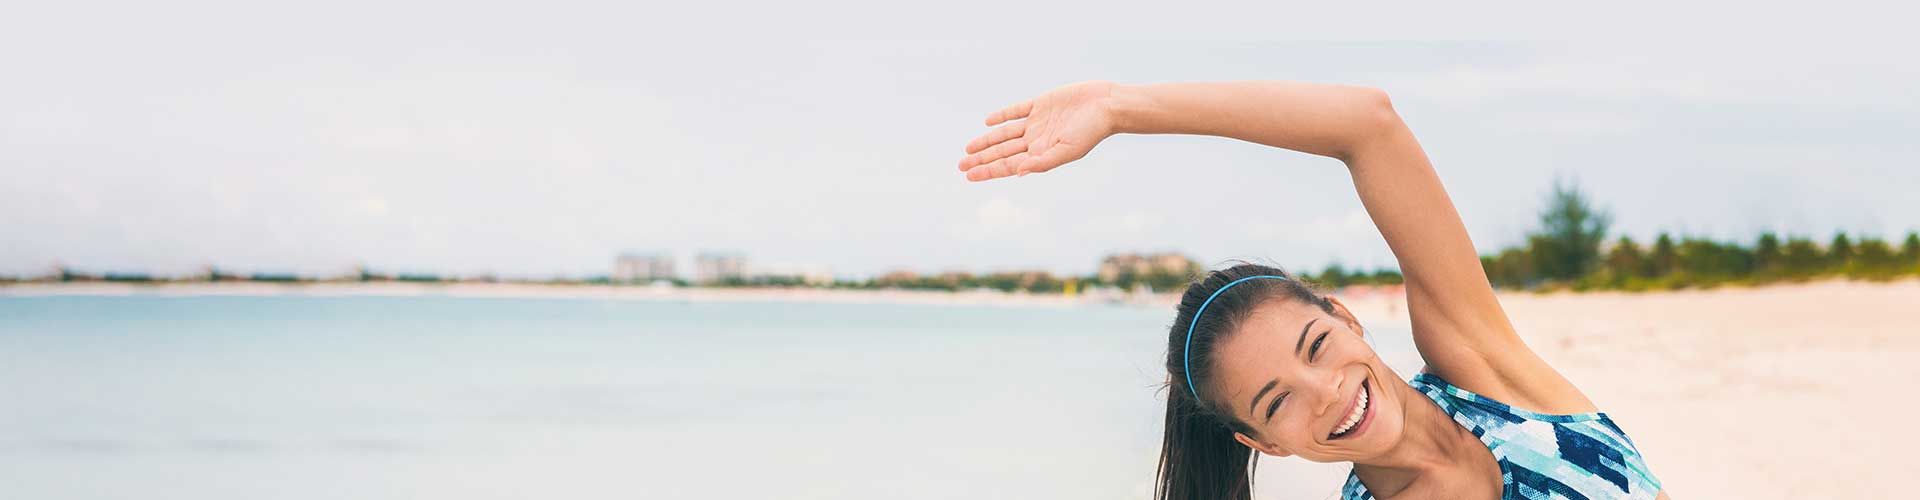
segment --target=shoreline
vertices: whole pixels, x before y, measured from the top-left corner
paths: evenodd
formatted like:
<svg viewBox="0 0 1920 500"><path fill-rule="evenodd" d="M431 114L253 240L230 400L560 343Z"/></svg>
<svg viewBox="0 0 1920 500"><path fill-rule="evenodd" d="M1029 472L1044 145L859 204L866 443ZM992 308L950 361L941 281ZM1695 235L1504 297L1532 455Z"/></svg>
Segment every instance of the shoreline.
<svg viewBox="0 0 1920 500"><path fill-rule="evenodd" d="M0 285L0 298L93 296L97 297L140 296L153 297L429 297L620 300L699 303L720 302L799 302L803 303L969 305L1060 307L1086 305L1171 306L1178 300L1178 293L1136 294L1084 294L1073 296L990 290L952 291L895 289L752 288L659 287L604 285L558 285L507 283L314 282L310 283L168 283L152 284L87 282L83 283L17 283Z"/></svg>

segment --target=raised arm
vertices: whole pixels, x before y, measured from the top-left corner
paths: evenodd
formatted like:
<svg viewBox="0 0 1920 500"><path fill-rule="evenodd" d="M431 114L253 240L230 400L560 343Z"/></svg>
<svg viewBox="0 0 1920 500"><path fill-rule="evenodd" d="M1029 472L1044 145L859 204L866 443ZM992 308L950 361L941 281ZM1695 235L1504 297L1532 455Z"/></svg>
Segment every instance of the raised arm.
<svg viewBox="0 0 1920 500"><path fill-rule="evenodd" d="M1372 88L1294 82L1250 81L1129 86L1102 82L1076 83L992 114L988 125L1009 122L970 143L960 167L974 181L1050 170L1085 155L1097 142L1114 133L1217 135L1339 159L1347 165L1363 205L1391 248L1406 278L1407 299L1416 345L1432 371L1462 386L1544 411L1589 411L1593 405L1521 341L1496 298L1462 221L1425 154L1384 93Z"/></svg>

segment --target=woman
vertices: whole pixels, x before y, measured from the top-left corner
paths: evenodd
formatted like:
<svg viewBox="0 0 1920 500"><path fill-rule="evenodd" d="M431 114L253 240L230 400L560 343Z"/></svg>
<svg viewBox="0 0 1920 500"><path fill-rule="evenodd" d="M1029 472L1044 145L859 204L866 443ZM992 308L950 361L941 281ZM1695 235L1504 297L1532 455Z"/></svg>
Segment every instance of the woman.
<svg viewBox="0 0 1920 500"><path fill-rule="evenodd" d="M1667 498L1628 437L1578 389L1526 346L1499 305L1465 229L1428 159L1383 92L1369 88L1289 82L1191 83L1135 86L1086 81L1062 87L991 114L985 124L997 127L969 143L959 167L971 182L1044 172L1083 157L1103 139L1118 133L1216 135L1339 159L1347 165L1362 202L1398 260L1403 273L1415 344L1427 367L1408 381L1386 366L1363 338L1364 328L1343 304L1273 268L1244 264L1212 273L1187 287L1170 332L1168 405L1156 498L1185 500L1250 498L1253 453L1354 464L1343 490L1344 498Z"/></svg>

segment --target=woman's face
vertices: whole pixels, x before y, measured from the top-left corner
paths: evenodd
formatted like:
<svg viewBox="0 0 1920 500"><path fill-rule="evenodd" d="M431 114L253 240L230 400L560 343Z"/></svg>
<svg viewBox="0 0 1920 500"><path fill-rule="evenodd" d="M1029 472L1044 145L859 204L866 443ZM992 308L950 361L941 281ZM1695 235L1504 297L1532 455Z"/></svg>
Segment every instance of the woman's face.
<svg viewBox="0 0 1920 500"><path fill-rule="evenodd" d="M1239 418L1258 431L1256 436L1236 434L1237 441L1274 456L1297 455L1316 462L1350 462L1382 454L1401 438L1404 415L1395 384L1404 384L1378 358L1346 308L1335 300L1336 315L1297 301L1271 301L1261 305L1215 351L1215 378L1224 401Z"/></svg>

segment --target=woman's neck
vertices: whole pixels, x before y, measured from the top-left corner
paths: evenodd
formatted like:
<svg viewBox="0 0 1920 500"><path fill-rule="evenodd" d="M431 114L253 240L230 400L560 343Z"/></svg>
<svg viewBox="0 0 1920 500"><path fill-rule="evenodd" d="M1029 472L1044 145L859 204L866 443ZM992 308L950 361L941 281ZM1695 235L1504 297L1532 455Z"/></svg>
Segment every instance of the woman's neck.
<svg viewBox="0 0 1920 500"><path fill-rule="evenodd" d="M1354 472L1377 498L1397 496L1401 492L1429 477L1437 477L1460 468L1476 455L1475 451L1484 450L1486 446L1420 392L1404 383L1393 384L1405 413L1403 436L1395 446L1376 458L1354 464Z"/></svg>

